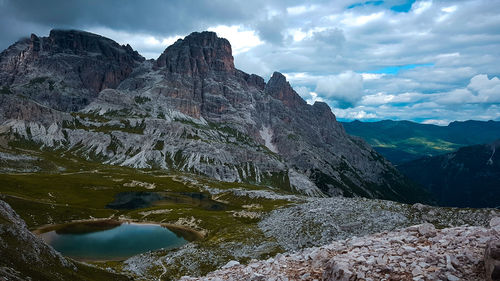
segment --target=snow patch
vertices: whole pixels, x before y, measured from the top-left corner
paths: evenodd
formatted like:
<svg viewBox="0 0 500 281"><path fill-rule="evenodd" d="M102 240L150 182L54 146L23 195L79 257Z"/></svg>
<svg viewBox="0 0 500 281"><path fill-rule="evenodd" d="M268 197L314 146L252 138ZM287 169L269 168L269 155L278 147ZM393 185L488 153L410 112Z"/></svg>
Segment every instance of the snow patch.
<svg viewBox="0 0 500 281"><path fill-rule="evenodd" d="M272 142L273 133L271 129L269 127L263 126L263 127L259 132L261 137L265 142L265 146L270 150L275 153L278 153L278 149L276 147Z"/></svg>

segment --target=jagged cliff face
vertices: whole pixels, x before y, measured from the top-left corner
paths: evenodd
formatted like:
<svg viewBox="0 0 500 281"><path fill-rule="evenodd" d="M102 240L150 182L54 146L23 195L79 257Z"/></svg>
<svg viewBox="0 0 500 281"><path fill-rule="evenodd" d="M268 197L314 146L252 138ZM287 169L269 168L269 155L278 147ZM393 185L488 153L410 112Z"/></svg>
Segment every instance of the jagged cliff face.
<svg viewBox="0 0 500 281"><path fill-rule="evenodd" d="M347 135L327 105L318 101L310 106L295 92L282 74L275 72L267 83L260 76L247 74L235 68L229 42L210 32L194 33L168 47L156 61L145 61L129 47L120 46L112 41L93 34L73 31L52 31L48 39L39 39L38 49L36 37L16 43L0 55L1 82L4 87L0 109L1 134L34 141L47 147L65 149L106 163L143 168L157 168L179 170L201 174L225 181L249 182L294 190L311 195L357 195L407 201L423 200L425 196L419 189L411 185L384 159L361 140ZM63 70L53 71L47 79L74 82L67 92L53 86L50 98L28 87L31 81L54 65L66 65ZM87 102L67 103L65 98L76 96ZM96 70L84 76L88 64Z"/></svg>
<svg viewBox="0 0 500 281"><path fill-rule="evenodd" d="M19 41L0 54L0 84L7 90L22 94L44 105L63 111L77 111L89 103L102 90L106 88L114 88L130 74L135 66L145 60L129 46L121 46L112 40L90 33L79 31L73 31L51 30L49 37L39 37L33 34L30 38Z"/></svg>

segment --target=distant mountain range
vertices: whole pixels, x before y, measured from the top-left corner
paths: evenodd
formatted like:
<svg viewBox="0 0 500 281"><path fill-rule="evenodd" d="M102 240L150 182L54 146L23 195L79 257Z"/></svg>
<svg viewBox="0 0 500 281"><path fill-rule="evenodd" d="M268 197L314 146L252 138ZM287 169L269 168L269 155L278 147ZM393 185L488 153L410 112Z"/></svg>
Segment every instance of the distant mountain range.
<svg viewBox="0 0 500 281"><path fill-rule="evenodd" d="M423 158L399 165L398 169L412 179L428 189L436 198L439 205L444 206L469 207L500 207L500 139L491 144L467 146L459 149L455 152L437 156Z"/></svg>
<svg viewBox="0 0 500 281"><path fill-rule="evenodd" d="M500 122L496 121L475 121L453 122L446 126L441 126L426 124L421 124L409 121L395 121L387 120L375 122L362 122L356 121L342 123L347 133L363 138L378 152L394 164L397 165L426 156L433 156L452 152L461 147L478 144L490 143L500 138Z"/></svg>

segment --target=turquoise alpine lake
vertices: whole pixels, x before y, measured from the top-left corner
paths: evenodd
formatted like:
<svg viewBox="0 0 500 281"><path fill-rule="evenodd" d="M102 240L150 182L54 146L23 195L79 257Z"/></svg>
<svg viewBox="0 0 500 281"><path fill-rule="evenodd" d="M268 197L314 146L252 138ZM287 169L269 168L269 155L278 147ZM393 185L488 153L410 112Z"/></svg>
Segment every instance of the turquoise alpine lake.
<svg viewBox="0 0 500 281"><path fill-rule="evenodd" d="M41 238L63 255L79 260L120 260L125 259L134 255L163 248L168 249L179 247L189 242L180 235L161 225L113 222L85 222L80 224L74 223L57 228L54 230L40 234Z"/></svg>

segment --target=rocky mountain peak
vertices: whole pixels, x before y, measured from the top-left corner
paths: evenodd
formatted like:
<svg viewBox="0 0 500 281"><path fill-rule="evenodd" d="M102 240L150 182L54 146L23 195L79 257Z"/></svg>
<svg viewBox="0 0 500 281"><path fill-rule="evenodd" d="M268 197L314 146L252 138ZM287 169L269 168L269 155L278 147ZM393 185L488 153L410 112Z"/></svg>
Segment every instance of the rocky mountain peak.
<svg viewBox="0 0 500 281"><path fill-rule="evenodd" d="M270 94L273 97L277 99L282 101L286 106L291 107L296 107L308 104L293 90L293 89L289 83L284 75L278 72L274 72L272 76L266 85L265 89L266 93Z"/></svg>
<svg viewBox="0 0 500 281"><path fill-rule="evenodd" d="M335 116L331 110L331 108L325 102L321 102L317 101L313 104L313 108L318 116L323 120L330 121L336 121L336 120Z"/></svg>
<svg viewBox="0 0 500 281"><path fill-rule="evenodd" d="M43 37L32 34L29 38L23 39L14 44L0 54L0 86L6 87L12 92L21 94L42 104L58 110L67 111L74 111L80 109L96 97L101 90L108 88L114 88L131 74L134 68L146 60L128 45L121 45L114 41L102 36L83 31L73 30L56 30L51 30L48 37Z"/></svg>
<svg viewBox="0 0 500 281"><path fill-rule="evenodd" d="M157 60L157 67L165 67L168 71L191 75L205 74L211 71L220 71L233 73L235 70L231 46L228 40L219 37L213 32L204 31L206 32L194 32L183 39L180 39L166 49Z"/></svg>
<svg viewBox="0 0 500 281"><path fill-rule="evenodd" d="M87 54L102 55L108 58L112 58L120 60L132 60L143 61L144 59L138 52L133 50L129 45L120 45L116 42L108 38L88 32L77 30L66 30L54 29L50 31L49 36L42 46L54 52L60 52L78 54L76 55ZM34 36L32 34L32 42Z"/></svg>
<svg viewBox="0 0 500 281"><path fill-rule="evenodd" d="M140 168L157 168L196 173L229 182L248 182L291 189L310 195L336 195L376 197L412 202L423 193L405 180L392 166L362 142L347 135L326 104L308 105L293 89L283 74L275 71L267 85L261 77L235 69L230 43L211 32L195 32L167 48L156 61L144 63L134 59L134 50L104 37L86 32L70 30L53 30L48 37L33 36L15 44L0 54L0 86L6 94L0 96L0 125L6 122L4 132L16 132L14 136L40 143L48 147L64 147L69 150L79 147L77 154L86 157L98 157L107 163Z"/></svg>
<svg viewBox="0 0 500 281"><path fill-rule="evenodd" d="M41 41L39 37L35 34L31 34L30 39L30 50L36 52L40 51L41 47Z"/></svg>

